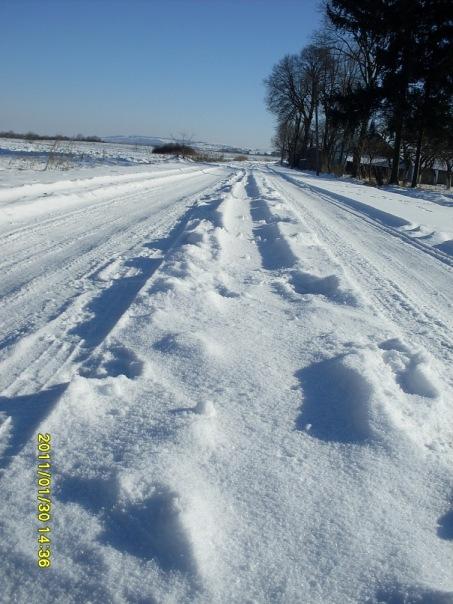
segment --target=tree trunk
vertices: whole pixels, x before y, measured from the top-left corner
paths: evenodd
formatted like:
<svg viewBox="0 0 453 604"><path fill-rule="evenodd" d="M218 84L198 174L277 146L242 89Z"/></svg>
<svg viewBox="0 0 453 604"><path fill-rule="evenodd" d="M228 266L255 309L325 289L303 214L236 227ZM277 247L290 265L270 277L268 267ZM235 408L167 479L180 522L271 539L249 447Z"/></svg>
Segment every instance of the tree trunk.
<svg viewBox="0 0 453 604"><path fill-rule="evenodd" d="M422 145L423 135L423 126L421 125L418 132L416 152L414 168L413 169L411 187L416 189L417 185L420 169L421 149Z"/></svg>
<svg viewBox="0 0 453 604"><path fill-rule="evenodd" d="M323 109L325 118L324 121L323 148L322 146L324 152L328 150L329 145L330 133L330 123L328 107L324 103L323 105Z"/></svg>
<svg viewBox="0 0 453 604"><path fill-rule="evenodd" d="M395 134L395 144L393 152L392 165L391 173L389 181L389 184L399 185L399 172L400 156L402 140L402 134L403 124L402 111L400 107L401 117L398 118Z"/></svg>
<svg viewBox="0 0 453 604"><path fill-rule="evenodd" d="M310 134L311 119L307 118L304 118L304 131L302 143L302 152L304 155L307 153Z"/></svg>
<svg viewBox="0 0 453 604"><path fill-rule="evenodd" d="M290 168L295 168L297 165L297 148L299 139L301 119L300 114L296 119L295 123L291 154L290 163Z"/></svg>
<svg viewBox="0 0 453 604"><path fill-rule="evenodd" d="M408 161L407 159L408 166L407 170L405 174L405 182L412 182L414 171L414 166L412 163L411 159L409 159Z"/></svg>
<svg viewBox="0 0 453 604"><path fill-rule="evenodd" d="M316 174L318 177L320 172L320 168L319 164L320 162L319 153L319 134L318 113L318 102L316 98L315 113L315 134L316 142L315 140L316 148Z"/></svg>
<svg viewBox="0 0 453 604"><path fill-rule="evenodd" d="M368 126L368 117L362 121L360 128L359 137L357 143L354 149L353 155L352 172L352 176L355 178L360 175L360 170L362 154L364 142Z"/></svg>
<svg viewBox="0 0 453 604"><path fill-rule="evenodd" d="M345 167L345 162L344 158L345 154L346 138L346 134L344 132L343 134L340 151L339 156L339 165L343 174Z"/></svg>
<svg viewBox="0 0 453 604"><path fill-rule="evenodd" d="M447 164L446 186L447 190L450 190L451 188L452 174L452 166Z"/></svg>

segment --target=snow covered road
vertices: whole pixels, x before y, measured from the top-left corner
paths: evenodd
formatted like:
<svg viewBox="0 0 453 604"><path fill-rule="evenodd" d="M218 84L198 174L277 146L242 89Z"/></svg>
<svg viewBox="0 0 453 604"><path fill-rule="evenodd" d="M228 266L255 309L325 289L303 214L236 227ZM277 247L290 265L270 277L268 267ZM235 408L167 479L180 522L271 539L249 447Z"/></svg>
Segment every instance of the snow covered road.
<svg viewBox="0 0 453 604"><path fill-rule="evenodd" d="M320 179L261 163L202 168L182 162L82 182L0 189L2 308L0 431L3 557L0 599L6 602L144 602L423 603L453 603L453 403L452 259L448 242L452 208L416 199L406 207L396 193ZM36 433L52 436L51 568L38 569ZM421 240L408 233L407 225L432 234Z"/></svg>
<svg viewBox="0 0 453 604"><path fill-rule="evenodd" d="M54 355L58 355L57 368L62 361L55 348L65 356L73 349L69 337L53 336L60 325L67 333L69 324L77 325L86 306L116 278L140 275L134 282L127 281L132 298L148 275L136 265L141 264L152 273L154 263L146 261L146 245L165 234L181 220L203 191L226 176L228 170L163 165L160 169L79 179L42 184L38 183L0 190L0 231L2 235L0 245L0 258L2 309L0 323L2 336L0 342L2 348L20 339L34 357L18 352L22 362L13 361L13 373L3 374L0 388L4 388L16 380L16 370L30 378L30 366L37 358L41 375L39 383L43 387L54 371ZM42 352L51 348L51 365L42 362ZM123 305L124 295L112 296L112 305ZM37 375L32 375L31 390L36 389ZM45 336L48 332L55 345L51 347ZM109 317L122 309L109 308ZM41 346L35 341L37 334L45 345ZM105 312L111 301L105 296Z"/></svg>

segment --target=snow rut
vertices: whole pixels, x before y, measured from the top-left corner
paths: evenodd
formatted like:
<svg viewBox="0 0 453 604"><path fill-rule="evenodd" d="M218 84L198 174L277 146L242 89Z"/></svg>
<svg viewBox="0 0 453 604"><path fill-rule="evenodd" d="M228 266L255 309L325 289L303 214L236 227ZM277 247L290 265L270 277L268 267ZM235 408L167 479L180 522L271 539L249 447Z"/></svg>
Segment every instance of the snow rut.
<svg viewBox="0 0 453 604"><path fill-rule="evenodd" d="M364 460L372 449L387 451L390 457L417 457L427 451L433 452L437 462L445 454L451 459L453 451L451 445L453 435L449 426L440 424L439 418L449 416L447 405L452 393L448 380L441 378L442 368L431 355L391 334L400 333L399 325L393 323L393 316L380 316L365 292L354 286L345 266L341 266L322 240L322 230L313 231L290 202L285 204L285 188L274 189L264 169L252 175L249 191L252 198L252 215L257 225L265 224L274 226L260 242L262 225L254 229L264 268L270 271L270 281L275 291L298 309L292 314L297 320L299 333L319 330L318 356L315 343L312 339L309 346L315 358L295 373L301 387L302 403L295 421L296 430L327 445L343 447L337 454L351 458L353 448L365 447L362 454L354 453ZM442 471L444 484L439 493L440 501L448 501L451 478ZM275 239L280 250L285 250L283 256L271 255ZM361 335L356 341L347 330L353 321L353 333ZM423 592L423 588L411 586L413 593ZM268 253L277 261L267 262ZM430 487L427 482L423 488L428 492ZM382 338L382 330L390 336ZM437 542L437 552L443 548ZM379 315L377 323L371 319Z"/></svg>
<svg viewBox="0 0 453 604"><path fill-rule="evenodd" d="M272 193L267 195L260 190L253 175L250 175L247 190L251 200L251 214L255 225L254 230L255 240L261 255L263 268L270 270L287 269L291 268L295 270L279 270L280 278L275 284L277 289L282 293L292 291L298 294L320 295L329 300L343 304L357 305L358 300L342 269L313 235L284 205L280 196L271 189Z"/></svg>
<svg viewBox="0 0 453 604"><path fill-rule="evenodd" d="M67 331L66 337L77 342L66 374L71 383L63 382L55 392L42 391L43 404L39 406L41 394L28 397L36 409L41 408L34 422L29 422L26 430L12 417L12 428L17 437L9 445L6 459L17 467L26 462L27 455L17 455L23 448L25 453L33 446L27 441L37 429L56 431L61 435L60 454L61 474L56 478L55 487L64 522L59 527L60 535L71 535L75 524L69 520L73 514L96 535L90 547L90 556L116 573L110 563L118 551L131 569L145 565L154 588L158 585L178 601L200 588L200 581L214 563L208 546L221 523L210 503L210 488L203 478L201 468L197 471L189 464L190 486L197 479L200 483L199 494L186 486L184 458L178 463L162 450L158 455L153 450L159 441L171 451L177 438L190 442L193 450L200 449L200 463L210 455L215 443L215 409L210 401L202 398L186 408L172 400L157 380L155 394L160 401L174 406L164 423L154 408L149 379L153 372L149 352L141 351L137 342L128 342L129 323L141 323L140 317L144 311L148 323L153 314L147 307L149 303L180 287L193 287L195 278L218 254L221 246L216 233L222 220L217 208L229 193L237 177L233 175L212 191L199 197L165 238L145 242L143 255L122 262L117 259L92 272L91 279L105 285L99 295L90 298L75 326ZM222 348L201 333L191 338L182 337L182 348L170 339L156 338L154 349L156 357L176 351L179 359L182 349L208 359ZM87 458L81 471L72 442L87 431L97 437L85 439ZM64 574L68 554L81 573L87 572L76 551L73 556L63 548L55 570ZM6 414L20 402L27 412L27 403L15 395L1 406ZM212 285L213 294L218 288L227 297L227 287L220 275ZM138 594L142 587L134 583L123 589L123 596L129 601L128 589ZM157 460L155 470L150 473L146 469L150 455ZM101 602L109 598L108 591L97 588ZM85 593L91 592L93 578L88 578ZM142 381L146 384L136 392L133 384ZM74 591L80 594L80 587L72 583ZM78 365L80 377L73 377ZM106 494L98 497L99 489Z"/></svg>
<svg viewBox="0 0 453 604"><path fill-rule="evenodd" d="M62 366L84 334L94 342L101 339L120 316L146 279L155 269L163 250L150 251L145 242L159 244L159 240L153 241L153 235L166 233L172 221L184 220L184 212L197 201L201 193L190 195L177 184L168 202L168 194L156 203L154 194L148 199L140 192L118 199L118 215L108 216L100 215L94 205L94 214L88 211L81 222L82 213L67 231L52 236L57 239L48 256L35 257L31 266L20 262L11 280L14 285L13 291L3 298L2 329L5 336L0 345L9 375L4 373L3 389L24 373L24 380L45 384L47 379L42 375L33 375L29 370L36 360L41 374L45 374L47 361L47 376L52 378L58 366ZM107 270L98 278L101 268L112 255L117 265L125 265L109 276ZM220 177L204 176L204 184L195 186L205 190L206 182L214 184ZM47 239L47 225L40 224L40 237ZM93 236L86 236L87 229L84 219L94 226L87 231ZM130 203L129 214L123 210ZM84 237L79 238L79 231L84 232ZM20 308L25 308L27 312L21 313ZM173 208L169 205L176 200ZM60 245L60 237L65 245ZM99 319L98 326L95 317Z"/></svg>
<svg viewBox="0 0 453 604"><path fill-rule="evenodd" d="M336 205L346 211L387 233L413 246L418 250L449 266L453 266L452 252L453 248L453 241L450 233L436 232L429 228L418 224L414 224L406 219L394 214L380 210L372 206L347 196L331 191L323 186L312 185L281 171L277 172L287 181L307 192L314 194L319 199L325 200L330 204Z"/></svg>

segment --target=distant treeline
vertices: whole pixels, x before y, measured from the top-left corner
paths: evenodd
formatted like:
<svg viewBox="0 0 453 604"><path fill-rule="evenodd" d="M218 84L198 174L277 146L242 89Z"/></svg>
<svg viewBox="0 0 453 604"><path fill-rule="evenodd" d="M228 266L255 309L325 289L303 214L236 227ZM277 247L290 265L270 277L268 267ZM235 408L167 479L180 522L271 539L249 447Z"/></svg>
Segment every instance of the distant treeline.
<svg viewBox="0 0 453 604"><path fill-rule="evenodd" d="M167 143L154 147L152 152L156 154L169 154L180 155L183 157L195 155L196 153L195 149L189 145L182 143Z"/></svg>
<svg viewBox="0 0 453 604"><path fill-rule="evenodd" d="M52 140L74 141L89 142L104 142L100 137L92 135L93 136L85 136L81 134L77 134L76 136L67 136L59 134L51 136L49 135L42 135L32 132L28 132L24 134L15 132L10 130L6 132L0 132L0 138L7 138L22 139L31 141Z"/></svg>
<svg viewBox="0 0 453 604"><path fill-rule="evenodd" d="M171 155L183 158L189 158L194 161L201 162L220 162L225 160L223 153L209 152L204 152L197 149L188 144L175 142L176 143L166 143L153 148L152 153L158 154Z"/></svg>

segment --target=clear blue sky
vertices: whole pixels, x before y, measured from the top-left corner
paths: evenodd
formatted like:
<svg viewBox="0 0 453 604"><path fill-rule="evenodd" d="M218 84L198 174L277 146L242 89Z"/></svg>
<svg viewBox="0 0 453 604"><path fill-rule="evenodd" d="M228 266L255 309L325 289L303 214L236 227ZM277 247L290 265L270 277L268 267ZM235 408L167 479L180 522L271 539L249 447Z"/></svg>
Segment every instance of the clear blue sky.
<svg viewBox="0 0 453 604"><path fill-rule="evenodd" d="M162 136L187 132L197 140L268 148L273 130L273 118L265 111L263 79L285 53L299 51L322 21L317 0L0 0L0 57L1 98L0 103L0 128L54 134L136 134Z"/></svg>

